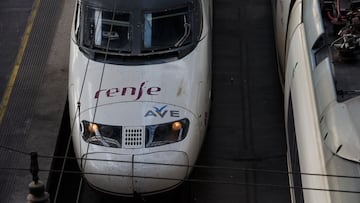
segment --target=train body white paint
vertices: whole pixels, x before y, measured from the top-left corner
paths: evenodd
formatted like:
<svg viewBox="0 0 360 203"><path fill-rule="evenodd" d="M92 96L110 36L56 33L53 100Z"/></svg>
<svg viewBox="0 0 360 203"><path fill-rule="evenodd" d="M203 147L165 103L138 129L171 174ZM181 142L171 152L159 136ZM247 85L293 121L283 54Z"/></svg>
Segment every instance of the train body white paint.
<svg viewBox="0 0 360 203"><path fill-rule="evenodd" d="M360 1L356 0L347 1L343 0L273 0L274 26L280 78L284 93L285 116L288 152L288 163L290 190L292 202L321 203L350 202L360 202L360 113L360 20Z"/></svg>
<svg viewBox="0 0 360 203"><path fill-rule="evenodd" d="M96 189L116 195L153 194L170 189L180 184L184 178L188 177L197 158L206 133L210 107L212 54L211 50L212 0L157 0L153 1L141 0L137 1L127 0L78 0L76 6L71 35L68 96L72 139L75 153L80 167L88 183Z"/></svg>

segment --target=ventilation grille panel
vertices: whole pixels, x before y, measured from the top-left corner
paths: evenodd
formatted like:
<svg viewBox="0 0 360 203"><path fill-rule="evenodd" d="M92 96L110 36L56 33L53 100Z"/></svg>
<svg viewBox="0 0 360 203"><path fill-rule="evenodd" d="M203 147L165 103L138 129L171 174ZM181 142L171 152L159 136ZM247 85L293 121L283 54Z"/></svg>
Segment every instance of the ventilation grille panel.
<svg viewBox="0 0 360 203"><path fill-rule="evenodd" d="M123 134L122 138L123 138L122 142L123 144L123 148L143 148L145 145L145 131L144 127L125 127L124 126L122 135Z"/></svg>

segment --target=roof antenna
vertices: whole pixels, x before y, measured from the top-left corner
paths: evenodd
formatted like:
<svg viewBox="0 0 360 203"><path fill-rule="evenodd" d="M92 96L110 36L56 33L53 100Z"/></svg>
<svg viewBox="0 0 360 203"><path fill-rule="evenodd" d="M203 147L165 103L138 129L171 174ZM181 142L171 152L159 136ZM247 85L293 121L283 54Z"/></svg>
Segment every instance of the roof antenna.
<svg viewBox="0 0 360 203"><path fill-rule="evenodd" d="M39 170L38 161L38 157L37 152L31 152L30 155L31 155L30 172L31 172L33 181L29 184L29 193L27 197L27 203L50 203L49 196L48 192L45 192L45 187L42 181L39 180L38 174Z"/></svg>

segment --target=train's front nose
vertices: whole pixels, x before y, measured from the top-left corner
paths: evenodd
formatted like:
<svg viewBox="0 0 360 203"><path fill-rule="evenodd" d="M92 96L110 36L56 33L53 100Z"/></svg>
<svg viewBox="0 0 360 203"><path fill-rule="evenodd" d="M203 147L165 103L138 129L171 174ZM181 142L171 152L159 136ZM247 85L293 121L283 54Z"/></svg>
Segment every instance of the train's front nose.
<svg viewBox="0 0 360 203"><path fill-rule="evenodd" d="M187 176L188 170L188 159L187 155L183 152L171 151L164 151L162 152L158 152L147 154L138 155L134 155L134 159L133 168L134 176L133 181L134 191L141 193L149 193L158 191L168 189L180 183Z"/></svg>
<svg viewBox="0 0 360 203"><path fill-rule="evenodd" d="M119 195L148 194L155 193L173 188L182 182L182 180L188 175L189 163L188 157L185 152L173 151L163 151L145 154L131 155L123 155L107 153L93 153L85 155L82 163L87 181L94 187L105 192Z"/></svg>
<svg viewBox="0 0 360 203"><path fill-rule="evenodd" d="M85 177L90 185L94 187L99 190L109 193L118 193L129 194L129 195L133 193L132 174L132 157L127 155L118 155L106 153L93 153L84 155L81 160Z"/></svg>
<svg viewBox="0 0 360 203"><path fill-rule="evenodd" d="M80 167L84 173L87 180L94 188L105 192L119 195L148 194L160 192L171 188L179 184L188 174L190 162L194 149L193 145L198 146L199 136L190 136L194 130L195 117L192 112L178 105L148 101L116 102L109 102L107 99L107 103L99 103L97 108L90 108L80 114L79 136L73 138L78 156L82 158Z"/></svg>

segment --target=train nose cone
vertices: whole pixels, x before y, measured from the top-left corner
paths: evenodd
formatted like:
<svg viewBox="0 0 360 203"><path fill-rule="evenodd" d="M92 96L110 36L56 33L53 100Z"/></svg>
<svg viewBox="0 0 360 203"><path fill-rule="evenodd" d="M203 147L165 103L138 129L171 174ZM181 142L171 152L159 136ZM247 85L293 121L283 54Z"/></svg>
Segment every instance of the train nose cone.
<svg viewBox="0 0 360 203"><path fill-rule="evenodd" d="M155 192L173 188L174 187L181 183L188 173L189 167L188 168L189 161L186 153L177 151L164 151L162 152L158 152L146 154L138 155L134 155L134 162L133 166L134 172L133 185L134 191L141 194L148 193L155 193Z"/></svg>
<svg viewBox="0 0 360 203"><path fill-rule="evenodd" d="M82 157L82 164L84 175L88 183L93 187L99 190L107 193L116 194L120 193L126 195L133 195L132 172L132 157L128 155L121 155L106 153L90 153Z"/></svg>
<svg viewBox="0 0 360 203"><path fill-rule="evenodd" d="M153 153L133 155L122 155L107 153L90 153L86 155L82 162L83 170L84 168L85 177L90 185L97 189L107 193L121 195L146 194L158 193L164 190L168 190L180 184L185 177L187 177L189 170L189 161L186 153L177 151L163 151Z"/></svg>
<svg viewBox="0 0 360 203"><path fill-rule="evenodd" d="M113 193L115 194L120 192L123 194L132 194L133 192L132 181L131 177L132 173L131 174L132 167L131 156L127 155L120 155L105 153L89 153L82 159L81 164L83 168L84 175L88 183L93 187L101 191L108 193Z"/></svg>

